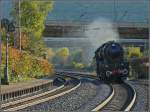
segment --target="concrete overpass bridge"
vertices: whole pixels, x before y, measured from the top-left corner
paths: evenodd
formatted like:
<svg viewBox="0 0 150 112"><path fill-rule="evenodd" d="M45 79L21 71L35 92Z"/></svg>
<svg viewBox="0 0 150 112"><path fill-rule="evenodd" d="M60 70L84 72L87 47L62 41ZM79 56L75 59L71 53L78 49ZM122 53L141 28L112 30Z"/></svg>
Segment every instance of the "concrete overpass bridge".
<svg viewBox="0 0 150 112"><path fill-rule="evenodd" d="M61 21L51 20L47 20L45 23L45 25L49 25L62 26L82 26L80 25L85 26L87 25L92 22L88 21ZM119 28L120 27L136 28L148 28L148 23L144 22L117 22L113 24L115 25L115 26Z"/></svg>
<svg viewBox="0 0 150 112"><path fill-rule="evenodd" d="M72 37L81 37L85 36L83 35L86 30L87 30L87 25L91 22L87 21L54 21L50 20L52 21L47 21L45 22L45 26L46 26L44 31L43 34L46 37L69 37L67 38ZM144 22L118 22L114 23L114 28L115 26L118 30L120 37L127 38L136 38L134 37L138 38L147 39L149 38L148 23Z"/></svg>
<svg viewBox="0 0 150 112"><path fill-rule="evenodd" d="M75 47L79 46L80 47L84 47L91 46L91 43L89 39L87 38L79 38L71 37L67 38L57 37L44 37L44 40L47 46L50 47ZM148 39L119 39L116 41L124 45L129 45L142 46L146 45L150 42L149 41Z"/></svg>

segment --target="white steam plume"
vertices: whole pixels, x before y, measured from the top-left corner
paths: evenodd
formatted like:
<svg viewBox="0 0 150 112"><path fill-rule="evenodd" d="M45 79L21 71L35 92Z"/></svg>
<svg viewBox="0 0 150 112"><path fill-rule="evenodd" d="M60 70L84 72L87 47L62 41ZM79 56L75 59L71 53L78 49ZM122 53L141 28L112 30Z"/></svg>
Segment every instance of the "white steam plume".
<svg viewBox="0 0 150 112"><path fill-rule="evenodd" d="M85 36L87 37L91 44L92 45L89 50L89 55L88 53L87 57L91 62L92 58L94 55L95 50L99 47L104 43L108 41L110 41L114 40L114 41L118 40L119 36L117 29L111 21L107 19L101 18L99 19L98 19L94 21L88 25L85 32Z"/></svg>
<svg viewBox="0 0 150 112"><path fill-rule="evenodd" d="M116 29L111 21L106 19L100 18L102 19L98 19L91 23L87 26L87 30L85 32L86 38L87 36L89 40L94 48L95 49L97 48L104 43L108 41L115 40L117 40L119 37L117 29Z"/></svg>

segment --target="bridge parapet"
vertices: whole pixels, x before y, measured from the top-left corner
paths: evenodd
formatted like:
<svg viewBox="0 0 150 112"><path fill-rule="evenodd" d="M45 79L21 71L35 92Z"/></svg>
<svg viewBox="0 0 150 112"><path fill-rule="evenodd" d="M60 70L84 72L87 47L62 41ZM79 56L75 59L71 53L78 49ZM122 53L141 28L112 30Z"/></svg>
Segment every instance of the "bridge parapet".
<svg viewBox="0 0 150 112"><path fill-rule="evenodd" d="M77 21L76 22L68 21L46 21L46 24L45 22L46 27L43 33L43 36L48 37L67 37L69 38L70 36L79 37L79 38L85 36L85 31L89 30L87 26L90 23L86 21L81 22ZM148 23L141 23L143 22L135 23L126 22L122 23L116 23L115 22L114 27L118 28L118 30L120 37L122 37L129 38L127 37L134 38L134 37L146 39L147 38L148 40L149 34L148 27ZM96 28L95 30L97 30Z"/></svg>
<svg viewBox="0 0 150 112"><path fill-rule="evenodd" d="M88 21L61 21L51 20L47 20L45 23L45 25L51 25L60 26L58 25L63 26L86 26L92 22ZM121 27L136 28L148 28L148 21L147 23L145 22L117 22L113 24L117 27Z"/></svg>
<svg viewBox="0 0 150 112"><path fill-rule="evenodd" d="M76 46L84 47L91 46L92 44L88 38L83 38L85 37L81 38L76 38L72 37L66 38L62 38L48 37L44 37L44 40L47 45L53 47L51 46L56 47L78 47ZM143 45L149 44L149 39L118 39L117 41L123 44L135 44L140 45L138 44Z"/></svg>

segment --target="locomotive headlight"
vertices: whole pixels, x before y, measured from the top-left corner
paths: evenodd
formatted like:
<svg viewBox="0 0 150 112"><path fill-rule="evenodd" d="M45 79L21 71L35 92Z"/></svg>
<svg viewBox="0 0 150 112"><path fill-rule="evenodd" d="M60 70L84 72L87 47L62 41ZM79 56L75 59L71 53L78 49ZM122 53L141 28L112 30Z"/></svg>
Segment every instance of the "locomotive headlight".
<svg viewBox="0 0 150 112"><path fill-rule="evenodd" d="M128 70L127 69L123 69L122 72L124 74L128 74Z"/></svg>
<svg viewBox="0 0 150 112"><path fill-rule="evenodd" d="M121 66L124 66L123 62L122 64L121 62Z"/></svg>
<svg viewBox="0 0 150 112"><path fill-rule="evenodd" d="M108 65L105 65L105 68L108 68Z"/></svg>
<svg viewBox="0 0 150 112"><path fill-rule="evenodd" d="M110 71L106 71L106 75L107 77L111 76L112 72Z"/></svg>

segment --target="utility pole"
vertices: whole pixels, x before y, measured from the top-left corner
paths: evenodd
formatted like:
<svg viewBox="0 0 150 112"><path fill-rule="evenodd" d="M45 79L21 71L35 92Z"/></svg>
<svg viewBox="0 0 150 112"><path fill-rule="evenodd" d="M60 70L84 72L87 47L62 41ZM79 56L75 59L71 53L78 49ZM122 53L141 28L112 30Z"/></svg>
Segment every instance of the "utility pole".
<svg viewBox="0 0 150 112"><path fill-rule="evenodd" d="M1 33L0 31L0 69L1 67L1 58L2 54L1 53L2 53L1 48L1 40L2 36L1 38ZM2 14L2 1L0 0L0 20L1 22ZM0 76L0 81L1 81L1 77ZM1 74L1 70L0 72ZM0 25L1 25L1 24L0 23ZM0 83L1 85L1 82Z"/></svg>
<svg viewBox="0 0 150 112"><path fill-rule="evenodd" d="M15 28L14 23L9 21L8 19L4 18L1 20L1 28L5 28L6 36L6 64L4 70L4 84L9 85L9 80L8 67L8 49L9 39L10 35L9 34L10 32L14 32L15 30Z"/></svg>
<svg viewBox="0 0 150 112"><path fill-rule="evenodd" d="M7 85L9 85L9 81L8 70L8 43L9 39L8 41L9 37L9 34L6 34L6 65L4 71L4 75L5 73L4 77L5 81L4 83Z"/></svg>
<svg viewBox="0 0 150 112"><path fill-rule="evenodd" d="M20 9L20 0L18 2L19 7L19 11L17 12L19 12L18 16L19 14L19 20L18 18L19 25L18 23L19 27L19 48L21 52L21 22Z"/></svg>
<svg viewBox="0 0 150 112"><path fill-rule="evenodd" d="M1 37L2 39L1 34L1 30L0 32L0 88L1 86L1 75L2 71L1 73L1 66L2 60L1 57L2 59L2 55L1 42ZM2 14L2 0L0 0L0 20L1 22ZM0 102L0 111L2 111L1 104L2 106L1 100ZM0 90L0 99L2 99L1 96L2 98L1 93L1 87ZM1 27L1 23L0 21L0 25Z"/></svg>

